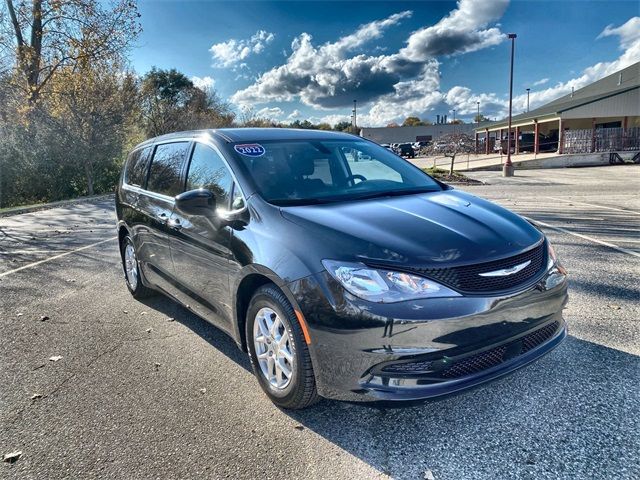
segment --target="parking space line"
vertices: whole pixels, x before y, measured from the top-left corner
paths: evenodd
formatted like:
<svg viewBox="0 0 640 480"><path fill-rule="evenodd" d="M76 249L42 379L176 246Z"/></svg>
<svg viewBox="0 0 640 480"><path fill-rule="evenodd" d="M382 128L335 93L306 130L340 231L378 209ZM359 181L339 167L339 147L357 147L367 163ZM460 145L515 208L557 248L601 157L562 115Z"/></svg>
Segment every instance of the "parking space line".
<svg viewBox="0 0 640 480"><path fill-rule="evenodd" d="M640 253L620 247L614 244L607 242L602 241L585 235L573 232L561 227L554 226L544 222L538 220L532 219L535 223L547 228L580 238L589 241L611 248L620 252L640 258Z"/></svg>
<svg viewBox="0 0 640 480"><path fill-rule="evenodd" d="M30 268L61 258L65 256L85 250L104 243L117 239L117 237L115 236L110 238L88 245L72 250L38 261L28 264L6 272L0 273L0 278L8 275L14 273Z"/></svg>
<svg viewBox="0 0 640 480"><path fill-rule="evenodd" d="M614 207L606 206L579 201L575 201L562 198L556 197L547 196L546 198L565 202L575 204L590 206L603 209L613 210L636 215L640 215L640 212L638 212L631 210Z"/></svg>

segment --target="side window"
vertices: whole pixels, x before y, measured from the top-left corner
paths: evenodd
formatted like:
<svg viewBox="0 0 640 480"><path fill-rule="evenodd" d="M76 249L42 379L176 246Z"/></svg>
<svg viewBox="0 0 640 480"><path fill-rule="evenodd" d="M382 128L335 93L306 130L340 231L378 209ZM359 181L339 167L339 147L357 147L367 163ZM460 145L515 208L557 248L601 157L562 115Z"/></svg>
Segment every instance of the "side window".
<svg viewBox="0 0 640 480"><path fill-rule="evenodd" d="M126 184L141 187L143 186L147 171L148 163L151 147L137 150L131 153L127 161L127 165L125 171L125 176L124 180Z"/></svg>
<svg viewBox="0 0 640 480"><path fill-rule="evenodd" d="M175 196L181 192L181 176L182 168L188 152L189 146L189 142L177 142L175 143L161 144L156 147L151 164L148 182L147 189L151 191L170 196Z"/></svg>
<svg viewBox="0 0 640 480"><path fill-rule="evenodd" d="M195 189L202 188L209 190L213 193L216 199L216 204L218 208L228 209L233 183L233 178L228 168L218 153L211 148L202 144L196 143L192 156L187 177L187 191ZM233 202L236 203L236 197Z"/></svg>
<svg viewBox="0 0 640 480"><path fill-rule="evenodd" d="M347 161L353 175L362 175L368 180L389 180L399 182L403 182L402 177L399 172L377 159L371 156L367 153L354 148L344 148L343 146L342 151Z"/></svg>

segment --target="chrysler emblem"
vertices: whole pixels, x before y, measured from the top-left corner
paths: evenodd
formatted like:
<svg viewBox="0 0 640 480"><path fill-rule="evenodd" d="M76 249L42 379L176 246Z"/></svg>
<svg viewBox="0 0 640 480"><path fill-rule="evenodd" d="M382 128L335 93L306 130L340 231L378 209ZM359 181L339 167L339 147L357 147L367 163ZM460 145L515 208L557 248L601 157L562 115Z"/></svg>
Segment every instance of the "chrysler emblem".
<svg viewBox="0 0 640 480"><path fill-rule="evenodd" d="M485 277L497 277L508 276L516 273L522 270L528 266L531 262L531 260L526 261L526 262L516 265L512 267L493 271L484 273L480 273L479 275Z"/></svg>

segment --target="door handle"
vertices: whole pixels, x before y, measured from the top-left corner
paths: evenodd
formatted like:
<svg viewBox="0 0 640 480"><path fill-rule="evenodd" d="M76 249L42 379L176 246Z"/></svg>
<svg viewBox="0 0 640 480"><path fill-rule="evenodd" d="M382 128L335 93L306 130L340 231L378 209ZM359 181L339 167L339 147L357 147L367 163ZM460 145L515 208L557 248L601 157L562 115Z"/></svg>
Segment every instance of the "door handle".
<svg viewBox="0 0 640 480"><path fill-rule="evenodd" d="M171 219L167 221L167 223L168 227L174 230L178 231L182 229L182 224L181 224L179 219Z"/></svg>

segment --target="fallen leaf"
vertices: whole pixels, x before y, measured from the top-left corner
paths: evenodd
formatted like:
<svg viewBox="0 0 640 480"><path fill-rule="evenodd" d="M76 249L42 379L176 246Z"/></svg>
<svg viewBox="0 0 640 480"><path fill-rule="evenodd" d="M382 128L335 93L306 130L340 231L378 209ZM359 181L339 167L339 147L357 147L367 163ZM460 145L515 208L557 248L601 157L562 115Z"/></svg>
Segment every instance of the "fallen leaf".
<svg viewBox="0 0 640 480"><path fill-rule="evenodd" d="M41 398L42 398L42 394L36 393L35 393L31 396L31 400L35 400Z"/></svg>
<svg viewBox="0 0 640 480"><path fill-rule="evenodd" d="M123 310L124 315L125 314L128 314L129 313L128 310Z"/></svg>
<svg viewBox="0 0 640 480"><path fill-rule="evenodd" d="M46 321L50 319L50 317L45 315L42 315L40 318L40 320L44 322L45 321Z"/></svg>
<svg viewBox="0 0 640 480"><path fill-rule="evenodd" d="M427 480L435 480L435 478L431 470L426 470L424 474L424 479Z"/></svg>
<svg viewBox="0 0 640 480"><path fill-rule="evenodd" d="M147 333L151 333L153 329L152 328L148 328L146 331Z"/></svg>
<svg viewBox="0 0 640 480"><path fill-rule="evenodd" d="M158 371L161 365L161 363L157 363L157 361L154 365L155 370Z"/></svg>
<svg viewBox="0 0 640 480"><path fill-rule="evenodd" d="M205 389L207 388L202 388L198 391L200 391L200 393L205 394L207 390Z"/></svg>
<svg viewBox="0 0 640 480"><path fill-rule="evenodd" d="M17 315L18 317L23 316L23 313L17 313Z"/></svg>
<svg viewBox="0 0 640 480"><path fill-rule="evenodd" d="M166 320L169 322L173 322L175 319L172 317L170 317Z"/></svg>
<svg viewBox="0 0 640 480"><path fill-rule="evenodd" d="M300 425L296 425L295 427L294 425L294 428L300 431L304 430L304 426Z"/></svg>
<svg viewBox="0 0 640 480"><path fill-rule="evenodd" d="M141 315L147 315L147 313L148 312L144 311L139 314Z"/></svg>
<svg viewBox="0 0 640 480"><path fill-rule="evenodd" d="M618 310L622 309L621 308L619 305L608 305L611 309Z"/></svg>
<svg viewBox="0 0 640 480"><path fill-rule="evenodd" d="M3 461L7 462L8 463L13 463L17 461L21 456L22 455L22 451L14 451L3 456Z"/></svg>
<svg viewBox="0 0 640 480"><path fill-rule="evenodd" d="M62 359L64 357L60 356L53 356L49 358L49 361L56 362Z"/></svg>

